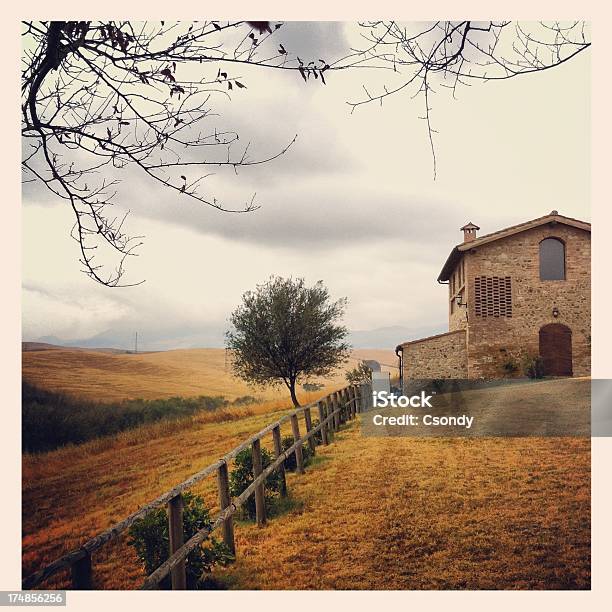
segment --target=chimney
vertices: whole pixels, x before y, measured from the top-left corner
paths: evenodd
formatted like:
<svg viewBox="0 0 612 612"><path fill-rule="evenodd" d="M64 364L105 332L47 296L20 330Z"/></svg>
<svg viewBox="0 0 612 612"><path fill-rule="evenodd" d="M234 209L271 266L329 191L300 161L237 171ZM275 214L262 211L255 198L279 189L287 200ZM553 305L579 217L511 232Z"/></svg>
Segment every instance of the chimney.
<svg viewBox="0 0 612 612"><path fill-rule="evenodd" d="M464 232L464 243L470 242L476 239L477 235L476 232L481 228L470 222L469 222L460 229Z"/></svg>

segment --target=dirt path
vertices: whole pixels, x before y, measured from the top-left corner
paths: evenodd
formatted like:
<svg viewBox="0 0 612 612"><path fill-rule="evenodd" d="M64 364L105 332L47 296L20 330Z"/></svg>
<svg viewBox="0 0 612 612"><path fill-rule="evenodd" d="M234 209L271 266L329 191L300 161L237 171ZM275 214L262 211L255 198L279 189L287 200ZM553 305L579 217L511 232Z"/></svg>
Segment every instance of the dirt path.
<svg viewBox="0 0 612 612"><path fill-rule="evenodd" d="M456 439L362 438L355 423L337 437L336 443L319 451L316 463L302 477L292 476L288 483L297 507L274 519L263 529L244 525L237 528L238 562L222 573L230 588L267 589L539 589L590 588L590 439L573 438Z"/></svg>

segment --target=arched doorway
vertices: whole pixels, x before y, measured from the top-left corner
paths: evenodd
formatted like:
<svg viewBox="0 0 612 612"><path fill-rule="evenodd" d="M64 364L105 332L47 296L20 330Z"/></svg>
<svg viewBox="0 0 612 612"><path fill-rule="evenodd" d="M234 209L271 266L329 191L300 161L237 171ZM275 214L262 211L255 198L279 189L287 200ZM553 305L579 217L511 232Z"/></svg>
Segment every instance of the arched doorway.
<svg viewBox="0 0 612 612"><path fill-rule="evenodd" d="M553 323L543 326L539 332L539 352L543 362L544 374L550 376L572 376L572 333L569 327L562 324Z"/></svg>

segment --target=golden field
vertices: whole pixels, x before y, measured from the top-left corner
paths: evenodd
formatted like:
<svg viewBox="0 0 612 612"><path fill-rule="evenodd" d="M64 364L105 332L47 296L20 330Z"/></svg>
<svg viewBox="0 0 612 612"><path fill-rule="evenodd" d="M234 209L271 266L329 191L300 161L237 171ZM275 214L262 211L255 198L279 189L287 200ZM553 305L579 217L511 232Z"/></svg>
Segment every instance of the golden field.
<svg viewBox="0 0 612 612"><path fill-rule="evenodd" d="M222 395L230 400L243 395L255 395L263 399L286 398L287 389L262 391L255 390L231 374L229 362L224 349L186 349L134 354L63 348L58 347L48 350L31 350L22 352L22 373L24 380L49 390L96 401L116 401L135 398L150 399L165 398L177 396L188 397L203 395L213 396ZM361 359L374 359L386 364L395 365L398 361L392 350L361 349L354 351L348 363L333 376L322 381L328 389L346 385L343 372L356 366Z"/></svg>
<svg viewBox="0 0 612 612"><path fill-rule="evenodd" d="M311 589L589 588L590 580L590 438L501 438L467 439L363 438L357 422L352 422L326 447L318 447L316 459L303 476L288 475L291 505L261 530L249 523L236 524L237 559L233 565L217 572L219 580L231 589ZM111 525L227 452L288 408L288 402L278 396L256 405L234 410L220 422L211 422L209 413L176 422L151 424L110 437L38 455L23 456L23 570L27 575ZM193 385L178 392L179 382L166 380L149 362L157 354L157 367L178 368L170 352L120 356L127 360L137 356L152 369L138 376L98 369L87 361L87 387L97 389L99 401L105 388L117 399L138 395L157 379L158 391L151 385L149 392L161 396L220 393L232 398L228 390L213 390L194 377L196 358L182 380ZM104 589L139 588L144 575L124 537L94 555L95 587ZM48 380L51 388L77 394L78 376L24 355L24 375L34 375L37 363L48 369L38 380ZM216 510L215 478L210 478L195 489ZM567 393L573 393L577 381L566 380ZM65 577L60 575L51 585L60 586ZM302 400L315 399L322 391ZM339 375L336 386L344 384Z"/></svg>
<svg viewBox="0 0 612 612"><path fill-rule="evenodd" d="M293 511L271 521L263 530L251 525L237 532L238 561L222 573L230 589L590 589L590 438L495 438L473 439L447 438L363 438L355 424L332 446L320 451L321 462L289 483L297 506Z"/></svg>

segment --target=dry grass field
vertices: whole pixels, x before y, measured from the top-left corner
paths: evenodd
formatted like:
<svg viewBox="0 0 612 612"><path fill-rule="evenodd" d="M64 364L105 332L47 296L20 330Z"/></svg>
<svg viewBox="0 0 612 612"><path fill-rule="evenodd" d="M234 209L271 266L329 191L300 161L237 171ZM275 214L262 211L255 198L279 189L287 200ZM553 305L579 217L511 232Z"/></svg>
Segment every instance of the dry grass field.
<svg viewBox="0 0 612 612"><path fill-rule="evenodd" d="M263 530L250 525L237 532L237 563L222 573L230 588L249 589L590 589L590 438L507 438L469 439L362 438L357 425L340 435L333 446L320 451L317 466L289 483L298 506L291 512L272 520Z"/></svg>
<svg viewBox="0 0 612 612"><path fill-rule="evenodd" d="M230 400L243 395L255 395L263 399L276 399L287 397L287 389L279 390L255 391L243 382L232 376L224 349L188 349L136 354L119 353L115 354L106 351L84 350L58 347L54 349L23 351L22 356L22 373L24 380L52 391L60 392L76 397L108 402L134 398L153 399L177 396L188 397L203 395L213 396L222 395ZM330 389L345 385L344 371L356 366L360 359L374 359L393 366L398 361L392 350L361 349L354 351L348 364L334 376L322 382Z"/></svg>
<svg viewBox="0 0 612 612"><path fill-rule="evenodd" d="M289 475L290 507L261 530L246 522L236 526L238 556L235 564L218 572L219 581L234 589L353 589L530 588L539 589L588 588L590 583L590 438L500 438L468 439L364 438L354 421L327 447L319 447L315 461L303 476ZM270 413L288 410L287 401L276 398L257 405L235 410L220 422L210 422L213 415L205 414L175 422L159 422L105 438L35 456L23 456L23 574L28 574L83 542L221 456L274 418ZM143 573L125 537L94 555L95 587L107 589L139 588ZM131 375L99 369L88 362L89 385L97 389L99 400L105 388L118 399L147 389L147 384ZM168 354L122 355L131 368L137 356L152 369L142 369L142 379L158 382L158 396L176 395L175 381L165 380L156 368L173 367ZM46 377L52 388L76 393L79 377L46 364ZM215 479L211 478L194 489L216 511ZM192 375L182 374L190 392L213 394L195 374L197 367L190 365ZM24 373L34 374L37 370L29 354L24 360ZM563 381L569 393L578 381ZM160 361L154 368L148 360L157 355ZM61 575L52 584L58 587L66 577Z"/></svg>

